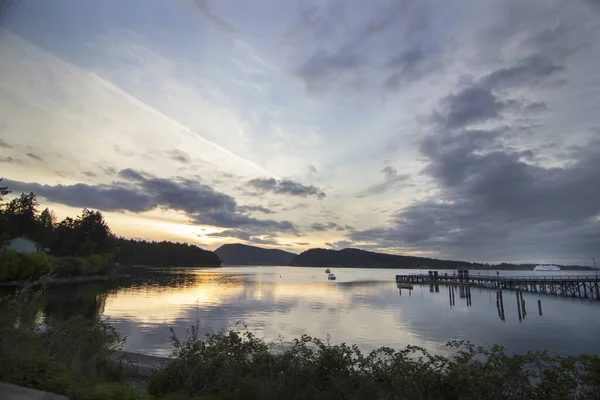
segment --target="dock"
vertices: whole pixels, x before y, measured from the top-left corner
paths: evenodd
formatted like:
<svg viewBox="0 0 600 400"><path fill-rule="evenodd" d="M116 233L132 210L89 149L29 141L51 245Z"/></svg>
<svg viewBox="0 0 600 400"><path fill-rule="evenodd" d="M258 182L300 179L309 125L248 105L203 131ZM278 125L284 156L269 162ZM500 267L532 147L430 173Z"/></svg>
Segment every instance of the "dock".
<svg viewBox="0 0 600 400"><path fill-rule="evenodd" d="M460 286L466 286L505 290L515 290L519 291L567 296L578 298L588 298L600 300L600 281L597 276L587 275L563 275L541 276L537 275L527 276L470 275L468 270L459 270L457 274L441 274L437 271L429 271L425 274L396 275L396 284L422 284L437 285L442 284Z"/></svg>

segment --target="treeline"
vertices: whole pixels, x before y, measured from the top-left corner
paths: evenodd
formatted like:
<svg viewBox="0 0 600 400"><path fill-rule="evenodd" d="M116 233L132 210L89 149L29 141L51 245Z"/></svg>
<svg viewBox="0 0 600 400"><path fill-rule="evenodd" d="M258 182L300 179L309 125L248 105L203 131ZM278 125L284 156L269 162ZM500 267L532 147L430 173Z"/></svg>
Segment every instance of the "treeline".
<svg viewBox="0 0 600 400"><path fill-rule="evenodd" d="M420 257L393 255L389 254L372 252L363 250L350 248L341 250L332 250L331 249L311 249L303 252L297 256L292 261L292 265L299 266L321 266L344 267L351 267L394 268L421 268L444 269L475 269L479 264L462 261L457 261L443 260Z"/></svg>
<svg viewBox="0 0 600 400"><path fill-rule="evenodd" d="M215 253L196 246L183 243L175 243L167 241L163 241L159 242L119 238L115 240L115 261L123 264L132 265L176 266L219 266L222 262Z"/></svg>
<svg viewBox="0 0 600 400"><path fill-rule="evenodd" d="M311 249L303 252L297 256L292 261L292 265L299 266L322 266L372 268L431 269L458 269L481 270L510 270L533 269L536 264L516 264L504 263L498 264L476 263L463 261L443 260L430 258L396 255L372 252L358 249L349 248L341 250L317 249ZM561 266L566 269L589 269L589 267L575 266Z"/></svg>
<svg viewBox="0 0 600 400"><path fill-rule="evenodd" d="M7 187L2 187L0 178L0 241L3 247L12 238L24 236L36 242L47 250L47 255L19 254L19 255L3 253L0 262L0 280L17 280L40 276L49 270L60 276L106 274L112 269L113 261L125 264L137 264L163 266L219 266L221 262L216 254L192 245L168 242L152 242L131 240L115 237L100 211L85 209L76 218L68 217L59 222L53 211L48 208L39 211L39 203L34 193L24 193L5 204L2 199L10 192ZM29 275L29 270L38 271Z"/></svg>

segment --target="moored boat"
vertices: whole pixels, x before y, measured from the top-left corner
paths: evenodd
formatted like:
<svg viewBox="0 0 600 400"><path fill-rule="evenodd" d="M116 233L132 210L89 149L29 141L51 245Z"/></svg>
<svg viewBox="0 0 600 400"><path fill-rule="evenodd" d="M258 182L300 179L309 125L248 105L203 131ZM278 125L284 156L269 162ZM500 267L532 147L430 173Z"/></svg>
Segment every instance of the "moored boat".
<svg viewBox="0 0 600 400"><path fill-rule="evenodd" d="M325 273L329 273L327 274L331 273L331 271L328 267L325 271Z"/></svg>
<svg viewBox="0 0 600 400"><path fill-rule="evenodd" d="M331 272L328 276L328 280L336 280L336 275L332 273Z"/></svg>
<svg viewBox="0 0 600 400"><path fill-rule="evenodd" d="M539 265L535 267L534 266L534 271L559 271L561 270L560 267L553 265Z"/></svg>

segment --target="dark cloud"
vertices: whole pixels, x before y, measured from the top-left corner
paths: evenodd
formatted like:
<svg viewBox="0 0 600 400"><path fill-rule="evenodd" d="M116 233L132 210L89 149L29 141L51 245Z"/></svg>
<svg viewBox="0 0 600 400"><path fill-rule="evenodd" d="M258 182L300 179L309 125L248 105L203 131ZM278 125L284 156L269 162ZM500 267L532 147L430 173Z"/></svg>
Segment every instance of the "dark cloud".
<svg viewBox="0 0 600 400"><path fill-rule="evenodd" d="M12 146L4 140L0 138L0 148L5 148L10 149L14 147Z"/></svg>
<svg viewBox="0 0 600 400"><path fill-rule="evenodd" d="M343 231L347 230L351 230L355 229L351 226L347 225L342 225L332 222L330 222L326 224L320 223L315 223L311 224L311 230L321 232L330 230Z"/></svg>
<svg viewBox="0 0 600 400"><path fill-rule="evenodd" d="M409 180L409 175L405 174L398 174L397 170L391 166L387 166L381 171L384 175L384 181L380 183L370 186L356 195L358 198L362 198L378 194L382 194L391 189L397 188L402 184Z"/></svg>
<svg viewBox="0 0 600 400"><path fill-rule="evenodd" d="M81 173L81 174L87 177L94 178L92 177L97 177L96 173L89 171L84 171L82 172Z"/></svg>
<svg viewBox="0 0 600 400"><path fill-rule="evenodd" d="M120 211L143 212L161 208L184 212L193 222L228 228L247 226L259 229L263 232L276 231L295 231L294 223L287 221L264 220L250 217L240 212L235 199L228 195L215 191L212 187L190 180L181 178L165 179L156 177L130 169L119 171L119 176L127 182L115 182L111 184L88 185L84 184L51 186L34 183L26 183L6 180L7 184L14 190L31 191L50 201L76 207L86 207L109 211Z"/></svg>
<svg viewBox="0 0 600 400"><path fill-rule="evenodd" d="M258 205L248 205L244 206L238 206L237 210L242 213L254 212L258 212L266 214L271 214L275 213L275 212L265 207Z"/></svg>
<svg viewBox="0 0 600 400"><path fill-rule="evenodd" d="M174 149L166 153L170 159L171 159L178 162L186 164L189 164L191 161L189 154L185 152L178 149Z"/></svg>
<svg viewBox="0 0 600 400"><path fill-rule="evenodd" d="M303 246L307 246L311 244L308 242L294 242L295 245Z"/></svg>
<svg viewBox="0 0 600 400"><path fill-rule="evenodd" d="M437 122L445 129L451 129L463 127L475 123L480 123L500 118L502 112L512 105L512 103L500 100L490 89L476 86L470 86L454 94L452 94L443 99L441 103L442 111L435 110L432 119Z"/></svg>
<svg viewBox="0 0 600 400"><path fill-rule="evenodd" d="M316 187L311 185L307 186L289 179L277 180L273 178L257 178L248 182L249 186L261 192L272 192L272 193L303 197L314 196L319 199L323 199L326 195L325 193Z"/></svg>
<svg viewBox="0 0 600 400"><path fill-rule="evenodd" d="M391 227L351 232L348 236L351 240L373 243L381 248L410 249L427 249L445 257L479 258L483 255L497 259L549 259L553 257L567 257L580 258L590 256L600 242L600 204L597 200L600 196L600 169L596 168L600 160L600 141L592 142L575 154L571 162L561 167L545 167L527 162L525 153L502 147L503 131L463 131L452 135L440 134L425 138L420 149L429 162L425 172L434 178L442 191L438 197L421 201L400 210L394 216Z"/></svg>
<svg viewBox="0 0 600 400"><path fill-rule="evenodd" d="M309 165L309 171L313 173L317 173L317 170L315 166L313 165Z"/></svg>
<svg viewBox="0 0 600 400"><path fill-rule="evenodd" d="M98 209L106 211L124 211L141 212L148 211L158 206L151 195L136 190L123 187L108 185L96 185L96 186L84 184L66 185L41 185L37 183L27 183L9 180L4 180L13 192L33 192L51 202L58 203L74 207L85 207Z"/></svg>
<svg viewBox="0 0 600 400"><path fill-rule="evenodd" d="M514 65L496 70L483 77L480 81L480 86L491 88L507 89L511 88L537 85L563 71L563 67L555 64L550 58L537 55L532 55L516 62Z"/></svg>
<svg viewBox="0 0 600 400"><path fill-rule="evenodd" d="M117 175L124 179L129 180L141 182L145 180L146 178L140 173L130 168L120 170Z"/></svg>
<svg viewBox="0 0 600 400"><path fill-rule="evenodd" d="M36 160L37 161L44 162L43 158L38 155L35 154L30 152L30 153L25 154L32 159Z"/></svg>

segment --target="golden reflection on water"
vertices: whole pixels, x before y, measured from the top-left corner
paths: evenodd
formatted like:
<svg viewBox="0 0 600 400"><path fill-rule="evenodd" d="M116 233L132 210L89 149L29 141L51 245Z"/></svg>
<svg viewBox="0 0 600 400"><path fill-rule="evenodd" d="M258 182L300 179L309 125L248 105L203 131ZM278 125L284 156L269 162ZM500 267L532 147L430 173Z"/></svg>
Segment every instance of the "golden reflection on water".
<svg viewBox="0 0 600 400"><path fill-rule="evenodd" d="M360 301L361 296L366 296L366 289L359 285L351 287L341 282L334 283L315 278L310 275L298 277L287 273L285 278L280 278L278 273L259 273L250 275L242 273L223 274L218 271L191 272L167 285L154 285L150 284L118 289L107 296L103 315L114 321L125 320L146 329L159 326L168 334L168 326L190 327L197 317L213 331L233 327L240 319L254 332L269 342L281 336L286 342L305 334L322 338L331 337L332 342L363 343L369 348L398 343L425 345L436 345L426 340L422 340L409 329L397 329L407 324L403 321L402 310L396 307L392 310L382 308ZM168 341L166 337L164 346L168 348ZM163 354L163 350L154 352Z"/></svg>

